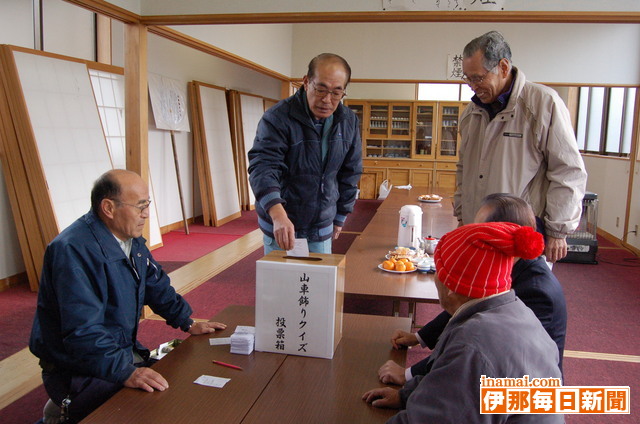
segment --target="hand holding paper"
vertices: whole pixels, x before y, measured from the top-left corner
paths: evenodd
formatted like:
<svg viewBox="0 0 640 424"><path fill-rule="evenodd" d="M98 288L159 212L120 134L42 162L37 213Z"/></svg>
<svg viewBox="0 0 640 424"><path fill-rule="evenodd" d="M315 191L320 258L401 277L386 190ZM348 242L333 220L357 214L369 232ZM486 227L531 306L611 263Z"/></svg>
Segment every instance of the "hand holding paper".
<svg viewBox="0 0 640 424"><path fill-rule="evenodd" d="M309 257L309 251L307 239L301 238L296 238L294 241L294 245L292 249L287 251L287 256L304 257Z"/></svg>

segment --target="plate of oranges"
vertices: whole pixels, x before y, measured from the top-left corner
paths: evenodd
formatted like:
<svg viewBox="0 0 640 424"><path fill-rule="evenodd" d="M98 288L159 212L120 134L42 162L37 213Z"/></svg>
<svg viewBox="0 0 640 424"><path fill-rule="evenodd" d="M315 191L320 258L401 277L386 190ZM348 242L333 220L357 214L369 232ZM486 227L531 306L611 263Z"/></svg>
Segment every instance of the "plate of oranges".
<svg viewBox="0 0 640 424"><path fill-rule="evenodd" d="M417 269L415 265L412 261L407 258L396 259L392 257L392 258L386 260L379 264L378 268L384 271L394 273L408 273L416 271Z"/></svg>

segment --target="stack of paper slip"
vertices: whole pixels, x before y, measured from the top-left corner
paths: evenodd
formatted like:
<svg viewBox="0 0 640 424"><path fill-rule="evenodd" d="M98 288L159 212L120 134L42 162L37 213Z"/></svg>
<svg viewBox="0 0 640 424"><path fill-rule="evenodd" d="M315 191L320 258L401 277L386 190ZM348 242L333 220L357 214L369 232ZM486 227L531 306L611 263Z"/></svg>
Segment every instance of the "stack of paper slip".
<svg viewBox="0 0 640 424"><path fill-rule="evenodd" d="M230 339L230 346L231 344L230 352L233 353L248 355L254 350L255 334L255 327L245 326L237 326L235 331L232 335Z"/></svg>

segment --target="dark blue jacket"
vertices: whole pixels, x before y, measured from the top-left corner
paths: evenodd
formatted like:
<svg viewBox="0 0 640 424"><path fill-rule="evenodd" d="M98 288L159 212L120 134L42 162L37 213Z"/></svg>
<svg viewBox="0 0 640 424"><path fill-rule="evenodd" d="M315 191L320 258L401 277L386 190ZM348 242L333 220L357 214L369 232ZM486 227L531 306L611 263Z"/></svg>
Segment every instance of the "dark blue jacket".
<svg viewBox="0 0 640 424"><path fill-rule="evenodd" d="M96 377L116 383L123 383L135 369L133 365L133 350L148 358L148 351L138 343L136 337L143 307L146 303L173 327L188 330L192 310L185 300L170 286L169 277L153 259L142 237L132 240L131 256L135 262L135 270L113 235L92 211L77 220L54 239L46 249L38 296L37 308L29 344L32 353L57 371Z"/></svg>
<svg viewBox="0 0 640 424"><path fill-rule="evenodd" d="M515 263L511 273L512 281L512 288L525 305L529 307L540 321L542 325L557 346L559 353L559 366L561 370L566 337L567 317L566 301L561 285L546 263L542 256L532 260L520 259ZM444 311L417 332L428 348L433 349L446 325L452 316ZM426 358L410 368L413 376L426 374Z"/></svg>
<svg viewBox="0 0 640 424"><path fill-rule="evenodd" d="M351 212L355 203L358 182L362 169L362 150L357 116L347 107L340 104L334 113L326 162L323 166L321 155L321 133L317 130L309 113L303 86L296 94L280 102L267 111L259 122L253 148L248 152L250 184L256 197L256 208L261 229L266 234L273 238L273 227L271 219L267 212L274 205L282 203L296 230L296 237L306 238L310 241L322 241L331 237L334 225L343 226L347 214Z"/></svg>

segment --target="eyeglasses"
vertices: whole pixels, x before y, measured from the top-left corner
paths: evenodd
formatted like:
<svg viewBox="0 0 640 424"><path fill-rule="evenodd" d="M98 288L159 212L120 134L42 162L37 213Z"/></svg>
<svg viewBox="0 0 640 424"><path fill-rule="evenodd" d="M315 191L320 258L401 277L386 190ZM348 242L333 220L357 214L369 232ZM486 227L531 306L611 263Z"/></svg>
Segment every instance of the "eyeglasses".
<svg viewBox="0 0 640 424"><path fill-rule="evenodd" d="M463 74L462 79L466 84L471 85L480 85L491 72L492 74L493 70L499 65L496 65L488 71L482 76L477 76L467 77L469 76Z"/></svg>
<svg viewBox="0 0 640 424"><path fill-rule="evenodd" d="M139 210L141 214L150 207L151 202L150 200L145 202L145 203L138 205L136 205L120 201L121 200L114 199L110 199L117 203L133 207Z"/></svg>
<svg viewBox="0 0 640 424"><path fill-rule="evenodd" d="M329 90L322 87L318 88L313 80L310 84L313 84L314 93L323 99L327 94L330 94L333 100L340 100L346 96L346 91L342 89Z"/></svg>

